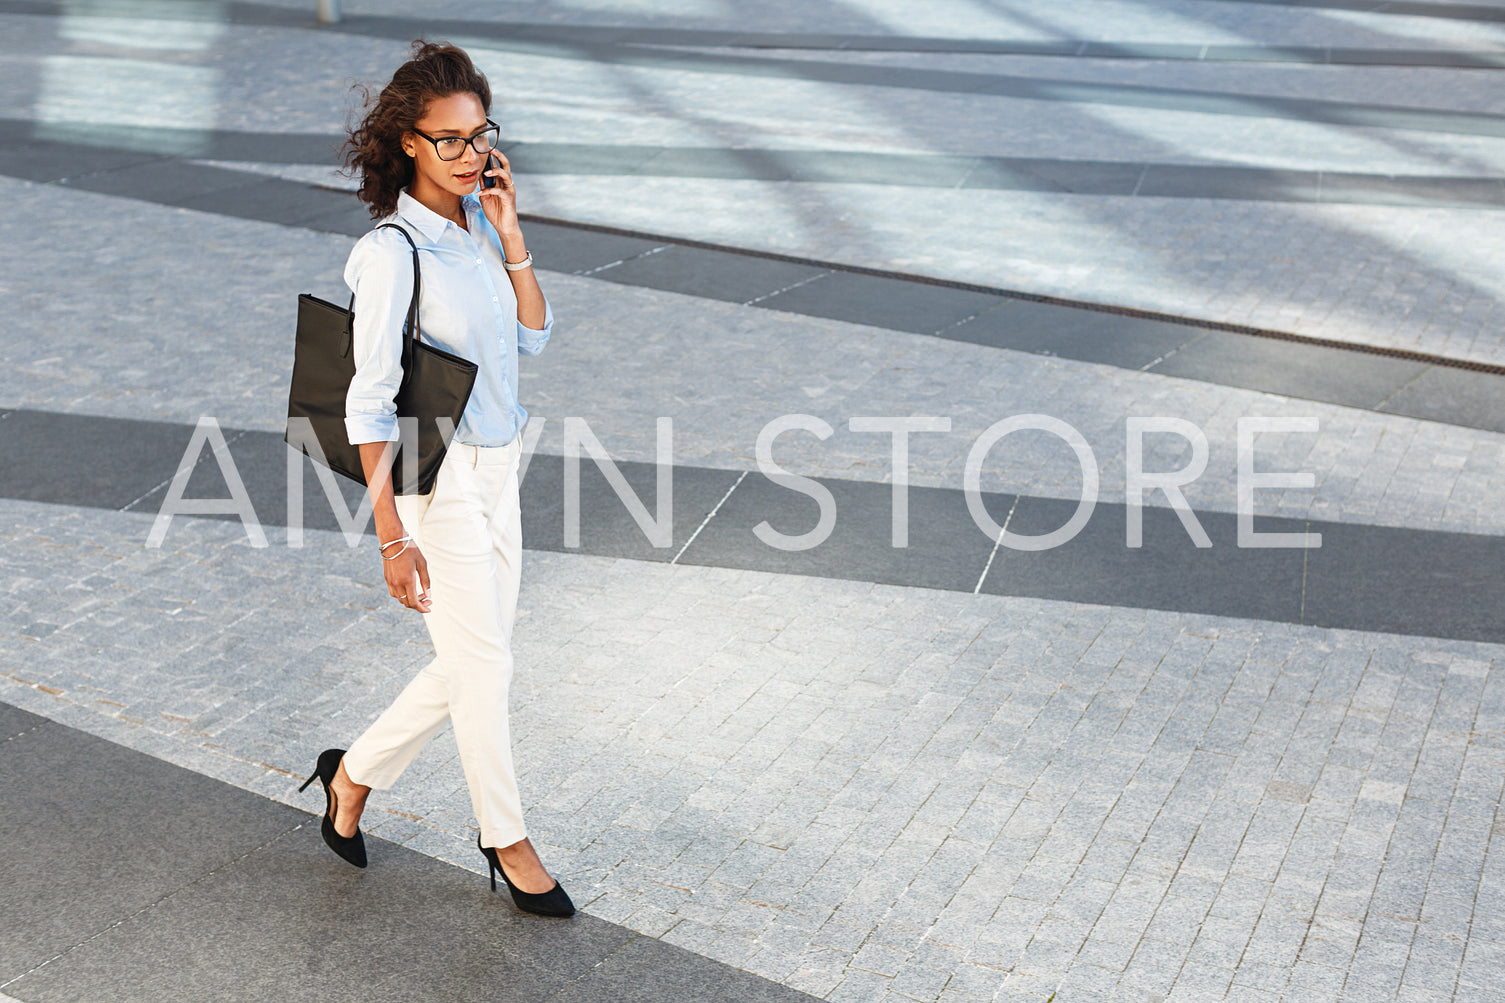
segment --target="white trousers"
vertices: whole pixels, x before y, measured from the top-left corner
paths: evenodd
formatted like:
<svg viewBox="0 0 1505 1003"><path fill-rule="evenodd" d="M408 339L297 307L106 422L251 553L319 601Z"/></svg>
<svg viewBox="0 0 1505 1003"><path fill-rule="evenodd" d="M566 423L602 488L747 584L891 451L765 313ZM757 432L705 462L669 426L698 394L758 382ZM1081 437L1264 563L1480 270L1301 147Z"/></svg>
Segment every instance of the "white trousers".
<svg viewBox="0 0 1505 1003"><path fill-rule="evenodd" d="M433 492L426 496L397 496L396 503L405 531L426 557L430 580L431 611L423 617L437 655L353 744L344 756L345 769L354 782L382 790L390 787L427 741L451 722L484 846L506 847L526 836L511 752L507 697L514 665L510 646L520 575L521 529L517 471L520 447L517 439L504 447L477 447L453 443L446 455Z"/></svg>

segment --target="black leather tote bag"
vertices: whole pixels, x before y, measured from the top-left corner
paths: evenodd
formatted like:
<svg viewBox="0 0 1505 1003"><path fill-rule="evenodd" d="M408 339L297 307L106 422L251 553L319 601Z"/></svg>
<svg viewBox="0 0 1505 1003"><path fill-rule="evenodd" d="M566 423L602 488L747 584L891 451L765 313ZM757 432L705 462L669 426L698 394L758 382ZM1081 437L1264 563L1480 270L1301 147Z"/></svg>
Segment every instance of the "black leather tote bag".
<svg viewBox="0 0 1505 1003"><path fill-rule="evenodd" d="M366 483L358 446L349 444L345 421L346 396L356 368L353 353L353 305L344 309L307 293L299 296L294 365L289 396L286 442L314 460L362 484ZM387 223L377 228L395 228L409 242L413 256L413 291L404 328L402 355L403 379L394 400L401 438L391 473L396 494L426 494L432 491L449 442L466 406L478 370L474 363L421 341L418 309L421 280L417 247L403 226Z"/></svg>

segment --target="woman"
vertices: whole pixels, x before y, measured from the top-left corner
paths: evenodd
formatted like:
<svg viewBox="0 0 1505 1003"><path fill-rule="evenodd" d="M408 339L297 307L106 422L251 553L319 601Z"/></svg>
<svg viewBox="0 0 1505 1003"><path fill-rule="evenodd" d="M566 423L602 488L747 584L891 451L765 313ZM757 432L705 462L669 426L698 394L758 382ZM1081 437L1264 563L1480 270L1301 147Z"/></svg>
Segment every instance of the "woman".
<svg viewBox="0 0 1505 1003"><path fill-rule="evenodd" d="M510 750L508 689L513 666L510 644L519 579L521 540L518 482L519 435L528 417L517 399L518 354L537 355L548 339L553 316L535 278L517 216L515 190L506 158L495 151L499 130L487 117L491 96L487 81L459 47L414 42L413 58L397 70L347 144L346 164L361 175L359 194L376 220L399 223L417 245L421 270L419 324L424 339L478 364L476 382L431 494L395 496L383 460L399 433L392 400L401 380L401 337L412 288L412 249L400 232L376 229L355 244L344 273L355 296L354 348L358 370L348 393L346 424L351 443L360 447L389 594L424 617L437 655L348 750L322 752L314 774L326 789L325 841L344 859L364 868L366 859L358 822L371 788L389 788L423 745L451 722L480 829L478 845L490 864L492 888L499 870L519 909L563 917L575 912L568 896L548 874L527 838Z"/></svg>

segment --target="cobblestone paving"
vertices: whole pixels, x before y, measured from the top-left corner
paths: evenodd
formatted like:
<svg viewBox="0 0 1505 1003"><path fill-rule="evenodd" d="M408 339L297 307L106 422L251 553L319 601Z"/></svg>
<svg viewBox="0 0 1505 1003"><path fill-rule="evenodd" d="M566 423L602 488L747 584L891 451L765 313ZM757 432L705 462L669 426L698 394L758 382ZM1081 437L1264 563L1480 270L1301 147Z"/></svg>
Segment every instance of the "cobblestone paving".
<svg viewBox="0 0 1505 1003"><path fill-rule="evenodd" d="M530 826L548 861L589 912L831 1000L1493 1000L1505 969L1500 803L1505 734L1502 646L552 553L526 555L513 721ZM1185 494L1200 509L1232 509L1235 423L1242 415L1319 417L1321 432L1261 438L1259 468L1314 472L1314 490L1256 497L1258 511L1399 526L1504 533L1505 435L549 274L560 336L524 373L524 396L555 452L563 416L584 415L617 459L653 459L653 418L673 414L678 459L748 470L758 429L785 412L820 415L837 434L780 439L778 460L797 472L879 480L890 476L887 439L847 431L857 415L945 414L953 432L912 437L911 481L955 487L970 443L996 419L1037 410L1076 424L1098 453L1106 496L1122 484L1125 417L1164 414L1190 419L1209 437L1210 468ZM1435 209L522 173L525 209L664 233L1502 362L1497 306L1505 255L1495 213ZM249 549L237 523L177 518L162 549L142 547L152 516L0 499L0 699L291 804L320 806L295 790L319 750L356 735L431 654L421 627L386 600L373 552L312 531L304 548ZM349 239L0 178L0 288L14 307L0 326L0 406L280 430L295 293L336 296ZM509 133L522 140L1011 155L1497 177L1505 164L1501 138L1112 105L1000 98L677 70L475 45L496 80ZM393 39L221 23L209 4L193 20L109 18L70 4L63 17L0 15L0 76L15 114L85 131L106 121L145 127L335 133L351 81L386 74L406 47ZM1452 19L1193 0L1158 3L773 3L737 8L647 1L483 6L438 0L431 17L871 34L1434 49L1505 49L1502 26ZM977 72L1499 113L1495 71L765 52L768 57ZM366 816L373 833L478 871L469 801L450 740L440 737ZM1074 496L1076 468L1051 442L1019 436L985 487ZM1169 436L1146 451L1151 470L1180 467L1185 450ZM346 12L410 16L410 3L346 1Z"/></svg>
<svg viewBox="0 0 1505 1003"><path fill-rule="evenodd" d="M514 729L530 826L548 858L591 913L833 1000L1041 998L1280 998L1485 998L1497 973L1502 929L1487 908L1505 876L1493 836L1505 757L1505 694L1496 675L1505 647L1214 618L549 554L529 554L519 627ZM293 788L317 750L358 732L429 655L418 626L383 601L369 549L349 550L331 533L303 549L244 547L235 524L179 520L161 551L140 548L150 517L4 502L3 700L288 802L308 806ZM440 738L366 816L374 833L476 870L469 804L450 740Z"/></svg>

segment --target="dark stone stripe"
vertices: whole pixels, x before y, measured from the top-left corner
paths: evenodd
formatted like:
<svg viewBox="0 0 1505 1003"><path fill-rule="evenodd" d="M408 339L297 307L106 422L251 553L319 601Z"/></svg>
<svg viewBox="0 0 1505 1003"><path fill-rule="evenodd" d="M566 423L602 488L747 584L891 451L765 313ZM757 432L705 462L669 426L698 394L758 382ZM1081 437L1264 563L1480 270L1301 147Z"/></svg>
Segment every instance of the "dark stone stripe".
<svg viewBox="0 0 1505 1003"><path fill-rule="evenodd" d="M587 914L556 922L527 917L489 889L484 877L369 835L370 872L355 871L328 852L311 815L0 702L0 771L7 807L0 821L0 886L6 889L6 924L0 936L0 983L20 999L107 999L124 1003L168 999L484 1000L508 1003L618 999L808 1001L815 998ZM322 811L323 799L316 786L303 795L308 806ZM108 845L108 864L80 865ZM281 764L304 770L313 763Z"/></svg>
<svg viewBox="0 0 1505 1003"><path fill-rule="evenodd" d="M737 30L589 25L565 25L504 21L466 22L411 18L413 35L458 33L490 39L602 45L682 46L725 48L1018 55L1102 59L1217 62L1275 62L1344 65L1429 66L1457 68L1505 68L1505 53L1488 50L1460 50L1257 45L1202 45L1178 43L1117 43L1081 40L1024 40L834 33L755 32ZM329 29L314 23L309 11L244 3L230 3L201 8L145 9L129 14L135 19L172 18L213 19L216 7L231 24ZM54 16L63 12L62 4L40 0L0 0L0 13ZM374 24L382 37L389 37L404 18L373 18L352 16L335 30L358 34L362 24ZM1427 16L1457 16L1452 5L1414 5ZM100 8L68 10L69 16L121 16L119 11ZM1354 4L1349 10L1390 5ZM1290 5L1287 0L1249 0ZM1300 6L1340 6L1311 2Z"/></svg>
<svg viewBox="0 0 1505 1003"><path fill-rule="evenodd" d="M1305 0L1205 0L1205 2L1231 2L1302 8L1339 10L1394 15L1491 22L1505 21L1505 8L1480 4L1469 4L1438 2L1419 2L1413 0Z"/></svg>
<svg viewBox="0 0 1505 1003"><path fill-rule="evenodd" d="M1198 512L1214 547L1196 549L1172 510L1146 507L1143 548L1125 547L1125 506L1103 501L1081 535L1057 549L1034 553L999 548L984 579L994 543L972 520L961 489L911 487L909 547L891 547L891 485L816 477L836 497L837 519L831 538L810 550L786 553L757 540L752 528L764 521L790 537L812 530L819 514L814 501L751 472L738 484L735 470L675 466L673 539L670 547L653 548L592 462L581 461L581 547L565 547L562 457L533 455L523 484L524 545L529 549L669 562L684 546L683 563L962 591L1021 596L1261 619L1404 634L1505 643L1505 537L1261 517L1254 522L1258 532L1321 532L1321 549L1239 549L1233 514ZM0 413L0 496L34 501L140 512L158 512L192 431L185 425L20 410ZM226 429L228 446L260 520L269 525L286 525L288 450L277 434ZM1048 534L1071 518L1075 502L989 492L983 499L994 520L1021 535ZM304 471L303 525L314 530L340 528L307 460L298 459ZM210 450L205 449L188 483L187 498L224 498L229 491ZM651 512L656 508L656 467L625 461L617 466ZM341 478L342 499L353 510L363 489ZM994 463L1008 462L1001 446Z"/></svg>
<svg viewBox="0 0 1505 1003"><path fill-rule="evenodd" d="M612 232L529 219L529 241L541 267L623 283L992 346L1142 370L1495 431L1505 432L1505 399L1496 373L1471 371L1449 360L1418 356L1399 358L1343 346L1258 337L1179 318L1155 318L1040 301L1018 291L951 285L819 262L710 246L653 235ZM25 141L0 147L0 173L227 215L356 236L371 228L368 213L347 193L116 148L79 147ZM0 128L0 142L20 126L13 120Z"/></svg>
<svg viewBox="0 0 1505 1003"><path fill-rule="evenodd" d="M513 143L505 150L521 173L713 178L1001 190L1134 197L1205 198L1302 203L1338 203L1496 209L1505 208L1505 179L1484 177L1402 176L1199 165L1041 158L719 148L703 148L552 143Z"/></svg>
<svg viewBox="0 0 1505 1003"><path fill-rule="evenodd" d="M495 38L573 44L577 43L819 51L951 54L1018 55L1038 57L1160 61L1225 62L1273 62L1298 64L1465 68L1499 68L1505 65L1505 53L1485 49L1469 50L1256 45L1252 44L1122 43L1081 40L1006 40L904 36L876 36L829 34L765 33L659 28L602 28L593 26L499 25L469 23L452 28L473 36L479 32Z"/></svg>
<svg viewBox="0 0 1505 1003"><path fill-rule="evenodd" d="M1231 116L1282 119L1354 127L1396 129L1468 135L1505 136L1505 116L1267 95L1241 94L1133 84L1113 84L970 72L832 63L807 60L600 45L496 40L491 42L519 52L607 64L801 80L1068 103L1082 103ZM363 20L349 29L364 34L374 28ZM464 45L474 33L453 33L453 40ZM391 36L406 38L413 25L404 22L404 32Z"/></svg>
<svg viewBox="0 0 1505 1003"><path fill-rule="evenodd" d="M1505 208L1505 178L1414 176L1076 159L568 143L511 142L502 147L520 173L704 178L1001 190L1127 197L1204 198L1295 203L1323 203L1492 209ZM171 157L134 152L164 146L186 157L280 164L337 164L340 136L123 128L90 130L105 149L67 142L78 130L18 120L0 120L0 172L39 181L60 181L89 190L181 204L183 198L252 184L243 173L175 162Z"/></svg>

